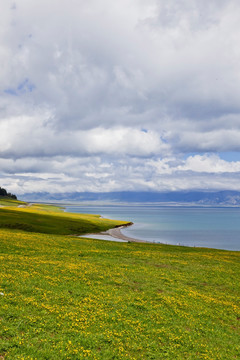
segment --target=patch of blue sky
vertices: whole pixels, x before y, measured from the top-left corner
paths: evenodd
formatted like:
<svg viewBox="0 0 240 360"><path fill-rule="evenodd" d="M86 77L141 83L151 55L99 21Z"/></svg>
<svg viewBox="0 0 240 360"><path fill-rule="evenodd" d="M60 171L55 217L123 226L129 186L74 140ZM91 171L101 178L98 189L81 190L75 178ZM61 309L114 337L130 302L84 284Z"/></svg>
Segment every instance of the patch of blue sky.
<svg viewBox="0 0 240 360"><path fill-rule="evenodd" d="M31 92L36 88L34 84L30 82L28 78L26 78L20 83L19 84L16 88L8 88L4 90L5 93L14 96L16 96L30 92Z"/></svg>
<svg viewBox="0 0 240 360"><path fill-rule="evenodd" d="M4 92L5 93L13 96L17 96L18 95L16 90L15 89L7 88L9 89L5 89Z"/></svg>
<svg viewBox="0 0 240 360"><path fill-rule="evenodd" d="M209 156L214 154L218 156L219 156L220 159L224 160L229 162L240 161L240 152L234 152L228 151L230 152L217 152L205 153L204 155L209 155ZM188 157L193 157L197 155L202 155L204 154L202 153L196 152L192 152L190 153L186 153L183 157L185 161Z"/></svg>
<svg viewBox="0 0 240 360"><path fill-rule="evenodd" d="M29 79L26 78L25 80L18 85L17 90L21 92L31 92L35 89L35 85L30 82Z"/></svg>
<svg viewBox="0 0 240 360"><path fill-rule="evenodd" d="M160 136L161 141L166 144L168 144L168 141L162 136Z"/></svg>
<svg viewBox="0 0 240 360"><path fill-rule="evenodd" d="M190 157L193 157L197 155L202 155L202 153L196 152L189 152L191 153L187 153L183 155L183 159L185 160Z"/></svg>
<svg viewBox="0 0 240 360"><path fill-rule="evenodd" d="M217 154L221 157L220 158L226 161L230 161L228 162L235 161L240 161L240 152L221 152Z"/></svg>

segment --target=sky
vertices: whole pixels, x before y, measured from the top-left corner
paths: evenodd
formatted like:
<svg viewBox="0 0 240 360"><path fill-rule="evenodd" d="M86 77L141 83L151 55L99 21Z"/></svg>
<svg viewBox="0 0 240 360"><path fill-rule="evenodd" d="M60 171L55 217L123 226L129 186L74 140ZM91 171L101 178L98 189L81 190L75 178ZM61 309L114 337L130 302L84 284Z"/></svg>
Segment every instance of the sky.
<svg viewBox="0 0 240 360"><path fill-rule="evenodd" d="M1 1L0 50L0 186L17 195L33 192L98 192L119 191L240 190L240 13L240 2L236 0L123 0L119 1L105 0L19 0L15 1Z"/></svg>

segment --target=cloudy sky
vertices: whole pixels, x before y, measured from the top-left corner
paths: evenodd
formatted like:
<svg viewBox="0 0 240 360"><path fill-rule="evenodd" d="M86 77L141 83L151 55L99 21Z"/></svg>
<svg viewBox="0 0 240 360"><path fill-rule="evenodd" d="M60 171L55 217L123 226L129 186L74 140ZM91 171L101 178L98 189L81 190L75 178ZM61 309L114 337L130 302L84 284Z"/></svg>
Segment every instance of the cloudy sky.
<svg viewBox="0 0 240 360"><path fill-rule="evenodd" d="M116 0L27 0L1 1L0 49L0 185L19 195L31 192L46 191L50 192L142 190L153 191L186 190L200 189L205 190L240 189L240 2L236 0Z"/></svg>

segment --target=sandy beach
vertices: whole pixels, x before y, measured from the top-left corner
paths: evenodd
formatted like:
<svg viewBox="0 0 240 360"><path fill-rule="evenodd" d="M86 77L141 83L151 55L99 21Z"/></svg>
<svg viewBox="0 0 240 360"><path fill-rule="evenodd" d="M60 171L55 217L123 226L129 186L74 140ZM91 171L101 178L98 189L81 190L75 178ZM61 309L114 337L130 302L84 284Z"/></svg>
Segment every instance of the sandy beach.
<svg viewBox="0 0 240 360"><path fill-rule="evenodd" d="M130 242L138 242L145 243L146 241L129 237L122 234L121 229L125 227L126 226L123 226L119 227L107 230L106 232L102 232L101 234L104 234L109 235L115 238Z"/></svg>
<svg viewBox="0 0 240 360"><path fill-rule="evenodd" d="M134 238L129 237L124 235L121 231L121 229L122 229L133 224L134 223L128 223L128 224L114 228L108 230L104 232L88 234L82 235L78 237L87 237L95 239L105 240L112 241L131 242L146 243L146 241Z"/></svg>

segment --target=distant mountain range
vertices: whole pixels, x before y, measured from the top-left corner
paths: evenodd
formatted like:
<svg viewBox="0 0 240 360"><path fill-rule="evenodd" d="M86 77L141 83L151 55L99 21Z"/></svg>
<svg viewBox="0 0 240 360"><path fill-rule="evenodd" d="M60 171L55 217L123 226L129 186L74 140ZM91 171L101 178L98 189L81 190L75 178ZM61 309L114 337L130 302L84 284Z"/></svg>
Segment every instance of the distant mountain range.
<svg viewBox="0 0 240 360"><path fill-rule="evenodd" d="M85 192L57 193L51 194L46 192L34 193L28 193L21 196L22 200L29 201L49 202L53 201L70 202L86 202L95 201L102 202L131 203L161 203L174 204L212 206L216 205L221 206L240 206L240 192L236 191L227 191L209 192L193 191L185 192L181 191L171 192L133 192L124 191L122 192L103 192L101 193Z"/></svg>

